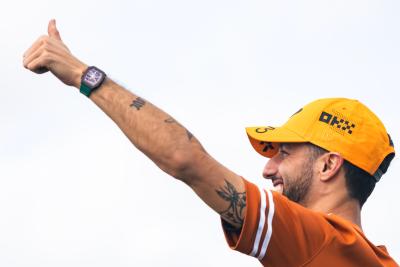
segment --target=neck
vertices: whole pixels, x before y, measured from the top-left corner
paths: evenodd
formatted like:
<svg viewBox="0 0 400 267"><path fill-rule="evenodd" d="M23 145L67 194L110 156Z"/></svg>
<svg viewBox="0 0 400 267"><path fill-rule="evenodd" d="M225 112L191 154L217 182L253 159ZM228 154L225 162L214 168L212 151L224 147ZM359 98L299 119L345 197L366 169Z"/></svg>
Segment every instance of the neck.
<svg viewBox="0 0 400 267"><path fill-rule="evenodd" d="M348 198L347 194L342 196L330 194L322 197L318 197L318 199L306 199L302 205L314 211L321 212L327 214L332 213L345 219L357 225L362 230L361 219L361 208L357 200Z"/></svg>

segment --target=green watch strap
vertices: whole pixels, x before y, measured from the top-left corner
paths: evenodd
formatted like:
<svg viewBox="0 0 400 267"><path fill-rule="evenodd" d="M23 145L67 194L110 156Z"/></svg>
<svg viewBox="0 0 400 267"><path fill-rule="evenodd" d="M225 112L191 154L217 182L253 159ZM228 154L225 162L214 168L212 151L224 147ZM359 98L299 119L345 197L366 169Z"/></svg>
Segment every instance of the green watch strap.
<svg viewBox="0 0 400 267"><path fill-rule="evenodd" d="M92 91L92 89L83 83L81 83L80 90L80 92L88 97L89 97Z"/></svg>

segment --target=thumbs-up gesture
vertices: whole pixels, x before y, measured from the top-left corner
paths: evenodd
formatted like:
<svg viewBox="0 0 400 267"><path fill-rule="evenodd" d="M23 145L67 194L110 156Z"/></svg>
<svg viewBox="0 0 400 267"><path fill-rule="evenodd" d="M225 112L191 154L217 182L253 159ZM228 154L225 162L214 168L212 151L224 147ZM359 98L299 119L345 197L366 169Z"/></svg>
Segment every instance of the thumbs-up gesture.
<svg viewBox="0 0 400 267"><path fill-rule="evenodd" d="M23 55L23 63L24 67L38 74L41 74L50 71L65 84L79 88L82 74L86 70L87 65L83 63L73 56L62 40L59 32L56 26L55 20L50 20L48 27L48 35L41 36Z"/></svg>

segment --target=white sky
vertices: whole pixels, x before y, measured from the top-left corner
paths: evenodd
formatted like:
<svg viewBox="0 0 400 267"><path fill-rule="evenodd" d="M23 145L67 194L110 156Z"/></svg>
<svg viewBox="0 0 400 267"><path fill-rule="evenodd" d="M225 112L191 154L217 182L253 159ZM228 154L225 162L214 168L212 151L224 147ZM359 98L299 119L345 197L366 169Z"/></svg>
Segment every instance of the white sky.
<svg viewBox="0 0 400 267"><path fill-rule="evenodd" d="M0 80L0 266L260 266L256 260L230 250L225 243L218 217L183 184L168 177L134 148L116 126L93 104L75 89L64 86L49 74L37 76L22 68L22 54L39 36L46 33L48 20L55 17L64 40L74 54L89 65L96 65L121 84L167 111L193 132L211 154L222 163L253 182L262 183L261 172L266 160L254 152L248 142L243 127L250 125L279 125L306 103L317 98L342 96L361 100L380 116L398 148L400 137L399 75L400 69L400 2L379 0L250 1L177 1L148 0L144 1L26 1L3 2L0 12L0 72L3 76ZM398 195L400 184L400 162L395 158L388 173L378 185L363 211L363 228L375 244L386 244L392 256L400 262Z"/></svg>

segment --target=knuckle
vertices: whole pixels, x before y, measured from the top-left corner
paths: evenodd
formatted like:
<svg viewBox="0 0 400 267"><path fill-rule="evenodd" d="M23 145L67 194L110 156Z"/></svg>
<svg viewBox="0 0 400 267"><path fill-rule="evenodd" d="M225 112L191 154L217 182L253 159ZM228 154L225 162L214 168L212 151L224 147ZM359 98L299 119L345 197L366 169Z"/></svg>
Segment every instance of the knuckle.
<svg viewBox="0 0 400 267"><path fill-rule="evenodd" d="M48 64L52 61L52 56L51 54L46 52L46 53L43 54L41 58L43 63Z"/></svg>
<svg viewBox="0 0 400 267"><path fill-rule="evenodd" d="M41 47L44 52L48 51L50 47L50 44L48 42L44 42L42 45L42 47Z"/></svg>
<svg viewBox="0 0 400 267"><path fill-rule="evenodd" d="M40 57L44 57L48 56L49 52L44 48L43 48L40 54Z"/></svg>
<svg viewBox="0 0 400 267"><path fill-rule="evenodd" d="M41 40L41 45L44 46L48 47L51 43L51 41L49 37L48 36L44 36Z"/></svg>
<svg viewBox="0 0 400 267"><path fill-rule="evenodd" d="M38 41L40 41L42 43L46 42L48 40L48 36L44 35L43 35L39 37Z"/></svg>
<svg viewBox="0 0 400 267"><path fill-rule="evenodd" d="M24 67L30 70L33 70L34 68L33 64L31 63L29 64L28 64Z"/></svg>

